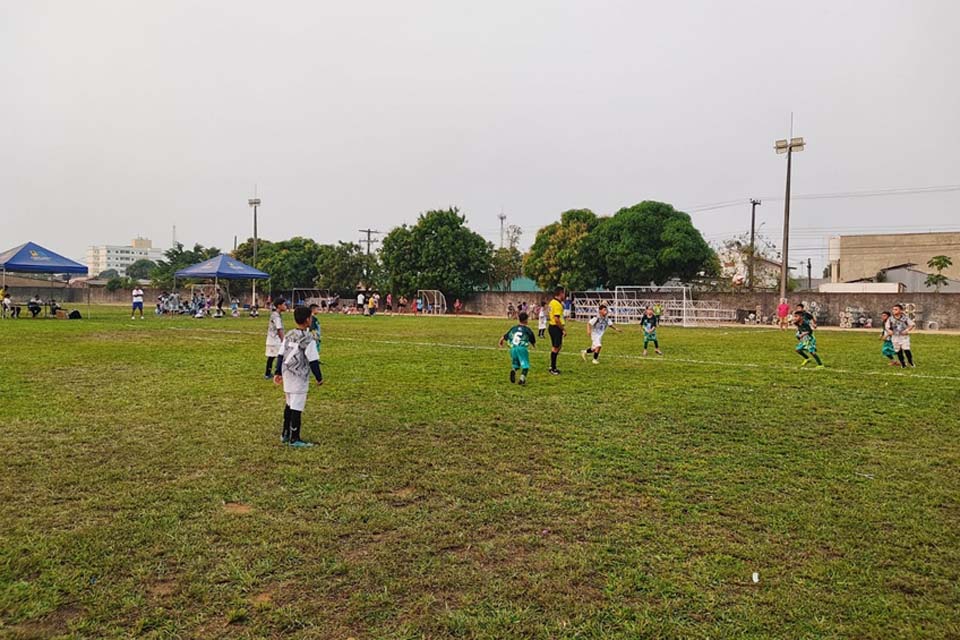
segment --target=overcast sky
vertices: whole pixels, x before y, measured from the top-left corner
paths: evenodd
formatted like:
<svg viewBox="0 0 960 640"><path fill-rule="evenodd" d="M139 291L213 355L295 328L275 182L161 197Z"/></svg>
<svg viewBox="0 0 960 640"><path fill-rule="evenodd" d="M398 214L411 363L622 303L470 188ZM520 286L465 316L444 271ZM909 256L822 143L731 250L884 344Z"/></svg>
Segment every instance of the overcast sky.
<svg viewBox="0 0 960 640"><path fill-rule="evenodd" d="M586 207L604 215L645 199L664 200L682 208L753 197L782 197L785 163L771 146L788 133L790 111L809 146L794 161L794 194L960 184L960 3L945 0L816 2L737 1L385 0L380 2L146 1L0 1L0 136L1 250L31 239L79 259L90 244L125 243L140 233L166 249L175 223L178 241L232 248L233 237L252 235L252 216L246 203L256 184L263 200L259 235L272 240L301 234L325 242L357 239L363 226L385 231L431 208L459 205L474 229L496 241L501 207L529 245L537 229L570 208ZM890 197L794 201L791 262L809 256L821 265L827 235L849 231L960 228L960 191ZM711 242L749 229L749 205L692 213L694 222ZM757 211L766 231L779 241L783 202L770 200Z"/></svg>

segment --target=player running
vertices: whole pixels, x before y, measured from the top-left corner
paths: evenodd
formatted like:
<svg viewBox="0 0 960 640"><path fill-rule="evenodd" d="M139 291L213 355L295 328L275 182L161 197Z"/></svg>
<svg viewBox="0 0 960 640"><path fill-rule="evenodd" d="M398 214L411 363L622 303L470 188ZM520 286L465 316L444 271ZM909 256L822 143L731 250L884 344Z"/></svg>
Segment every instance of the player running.
<svg viewBox="0 0 960 640"><path fill-rule="evenodd" d="M503 347L506 342L510 344L511 363L510 382L526 385L526 377L530 369L528 347L535 347L536 338L532 330L527 326L528 316L527 312L519 312L518 317L519 324L514 326L500 338L499 347ZM520 370L519 382L517 378L517 370Z"/></svg>
<svg viewBox="0 0 960 640"><path fill-rule="evenodd" d="M592 343L591 348L581 351L581 357L586 362L588 353L594 354L591 362L595 365L599 364L599 357L602 346L602 338L606 330L610 328L619 333L619 328L615 326L613 321L608 315L608 310L606 304L600 304L598 311L598 315L592 318L588 321L587 332L591 339Z"/></svg>
<svg viewBox="0 0 960 640"><path fill-rule="evenodd" d="M798 340L795 350L803 359L800 369L808 365L811 355L817 364L817 369L822 369L824 366L817 352L816 340L814 335L815 323L812 317L801 309L798 309L793 313L794 323L797 328L796 336Z"/></svg>
<svg viewBox="0 0 960 640"><path fill-rule="evenodd" d="M915 329L915 322L905 314L902 305L895 304L892 309L893 313L889 321L891 332L891 340L901 367L915 367L911 350L910 333ZM906 355L906 362L903 360Z"/></svg>
<svg viewBox="0 0 960 640"><path fill-rule="evenodd" d="M662 352L659 348L659 344L657 334L657 328L659 324L659 316L655 315L653 307L647 307L644 314L641 319L641 326L643 333L643 347L642 356L646 357L649 342L653 342L656 354L662 356Z"/></svg>

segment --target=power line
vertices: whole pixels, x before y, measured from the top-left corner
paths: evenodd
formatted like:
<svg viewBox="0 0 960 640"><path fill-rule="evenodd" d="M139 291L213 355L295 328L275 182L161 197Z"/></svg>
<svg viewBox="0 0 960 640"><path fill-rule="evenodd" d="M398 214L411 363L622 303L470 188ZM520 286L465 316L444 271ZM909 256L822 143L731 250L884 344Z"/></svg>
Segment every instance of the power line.
<svg viewBox="0 0 960 640"><path fill-rule="evenodd" d="M855 191L816 193L792 195L791 200L801 199L805 200L826 199L860 198L865 197L881 197L930 193L939 193L960 191L960 184L913 187L903 187ZM737 206L744 206L749 204L749 199L742 198L734 200L711 203L684 208L689 213L698 213ZM769 196L760 198L761 200L782 201L784 196Z"/></svg>

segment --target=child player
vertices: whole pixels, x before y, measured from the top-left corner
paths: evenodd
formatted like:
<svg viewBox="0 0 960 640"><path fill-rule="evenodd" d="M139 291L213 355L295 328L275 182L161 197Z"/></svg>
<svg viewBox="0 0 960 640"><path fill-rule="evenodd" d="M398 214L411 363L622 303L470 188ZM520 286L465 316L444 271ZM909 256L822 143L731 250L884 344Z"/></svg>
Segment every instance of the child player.
<svg viewBox="0 0 960 640"><path fill-rule="evenodd" d="M905 314L901 304L895 304L892 309L893 313L889 321L891 332L891 340L901 367L915 367L912 354L910 339L910 333L915 329L915 322ZM906 355L906 362L903 360Z"/></svg>
<svg viewBox="0 0 960 640"><path fill-rule="evenodd" d="M538 338L544 338L548 323L547 318L547 310L545 301L541 301L538 310Z"/></svg>
<svg viewBox="0 0 960 640"><path fill-rule="evenodd" d="M321 311L320 305L316 304L309 305L310 316L309 331L314 338L317 344L318 355L321 347L321 328L319 320L319 314Z"/></svg>
<svg viewBox="0 0 960 640"><path fill-rule="evenodd" d="M310 372L314 375L318 386L323 384L323 379L319 364L319 357L316 340L309 330L311 319L311 311L306 307L295 307L294 318L297 328L288 333L283 341L281 354L278 359L278 372L274 379L276 384L283 384L285 403L281 441L295 447L307 447L313 444L300 439L302 413L305 407L309 384Z"/></svg>
<svg viewBox="0 0 960 640"><path fill-rule="evenodd" d="M500 348L506 343L510 344L511 365L510 379L511 383L517 382L521 385L525 385L528 372L530 367L528 347L535 347L536 338L532 330L527 326L528 314L522 311L518 315L518 323L500 338L499 344ZM517 372L518 368L520 372L519 382L517 380Z"/></svg>
<svg viewBox="0 0 960 640"><path fill-rule="evenodd" d="M882 345L881 354L888 359L889 366L895 366L898 364L894 359L896 352L892 340L892 330L890 324L890 313L884 310L881 314L881 327L882 325L881 335Z"/></svg>
<svg viewBox="0 0 960 640"><path fill-rule="evenodd" d="M600 304L598 311L598 315L592 318L588 321L587 332L591 339L592 343L591 348L581 351L581 357L585 362L587 358L587 354L592 353L593 355L592 364L599 364L599 357L602 346L602 338L607 328L611 328L615 331L619 332L619 328L615 326L613 320L608 317L608 310L606 304Z"/></svg>
<svg viewBox="0 0 960 640"><path fill-rule="evenodd" d="M795 348L796 352L803 358L803 362L800 367L805 367L809 362L810 355L817 362L817 369L822 369L824 366L817 352L816 340L814 334L814 322L811 316L800 309L796 309L793 314L794 322L797 329L796 335L798 342Z"/></svg>
<svg viewBox="0 0 960 640"><path fill-rule="evenodd" d="M654 311L652 307L647 307L644 314L641 319L641 326L643 333L643 350L642 355L646 357L648 344L653 341L656 355L663 355L659 347L657 335L657 327L659 323L659 316L655 315Z"/></svg>
<svg viewBox="0 0 960 640"><path fill-rule="evenodd" d="M265 379L271 379L274 375L271 371L274 361L281 353L282 344L284 337L284 333L281 313L287 310L285 302L281 297L276 303L270 315L266 339L266 347L265 352L266 358ZM279 362L278 364L275 373L279 373Z"/></svg>

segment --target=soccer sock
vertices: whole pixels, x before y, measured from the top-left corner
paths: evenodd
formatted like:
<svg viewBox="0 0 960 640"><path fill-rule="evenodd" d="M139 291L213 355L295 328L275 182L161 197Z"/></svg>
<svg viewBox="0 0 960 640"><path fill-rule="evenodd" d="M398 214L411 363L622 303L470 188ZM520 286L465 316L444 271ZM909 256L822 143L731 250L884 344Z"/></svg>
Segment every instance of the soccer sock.
<svg viewBox="0 0 960 640"><path fill-rule="evenodd" d="M593 358L594 360L598 360L600 352L599 348L595 350L593 350Z"/></svg>
<svg viewBox="0 0 960 640"><path fill-rule="evenodd" d="M654 340L653 342L656 350L659 350L659 345L658 340Z"/></svg>
<svg viewBox="0 0 960 640"><path fill-rule="evenodd" d="M296 442L300 440L300 436L302 412L291 409L290 442Z"/></svg>
<svg viewBox="0 0 960 640"><path fill-rule="evenodd" d="M817 365L822 366L822 362L818 354L814 353L812 354L811 354L815 361L816 361Z"/></svg>
<svg viewBox="0 0 960 640"><path fill-rule="evenodd" d="M551 370L555 370L556 368L557 356L557 352L551 351Z"/></svg>
<svg viewBox="0 0 960 640"><path fill-rule="evenodd" d="M529 369L525 369L527 368L521 370L521 377L524 378L527 376Z"/></svg>
<svg viewBox="0 0 960 640"><path fill-rule="evenodd" d="M901 351L897 351L897 354L901 367L905 367L906 365L904 358L904 354L903 350L899 350Z"/></svg>
<svg viewBox="0 0 960 640"><path fill-rule="evenodd" d="M267 357L265 373L265 375L269 376L271 374L271 370L273 366L274 358L272 357Z"/></svg>
<svg viewBox="0 0 960 640"><path fill-rule="evenodd" d="M289 440L290 427L291 419L291 411L289 405L285 405L283 422L282 437Z"/></svg>
<svg viewBox="0 0 960 640"><path fill-rule="evenodd" d="M912 366L913 364L912 351L910 350L904 350L908 363Z"/></svg>
<svg viewBox="0 0 960 640"><path fill-rule="evenodd" d="M809 357L804 351L797 351L797 354L806 360L810 358Z"/></svg>

